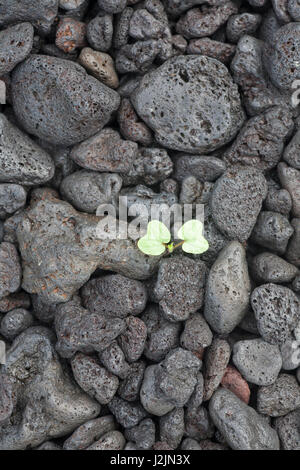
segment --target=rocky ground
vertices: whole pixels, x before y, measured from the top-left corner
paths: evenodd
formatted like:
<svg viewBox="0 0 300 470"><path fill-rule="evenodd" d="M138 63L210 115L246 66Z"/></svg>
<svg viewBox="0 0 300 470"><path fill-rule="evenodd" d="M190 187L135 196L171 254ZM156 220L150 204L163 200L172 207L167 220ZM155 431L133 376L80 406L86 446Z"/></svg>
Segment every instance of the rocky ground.
<svg viewBox="0 0 300 470"><path fill-rule="evenodd" d="M300 450L300 52L300 1L294 0L2 0L0 7L0 256L0 340L6 344L6 360L0 370L0 449L155 450ZM188 255L180 249L162 257L144 255L132 239L106 240L92 236L99 221L95 211L101 203L114 203L121 194L132 202L205 204L205 234L210 246L203 255Z"/></svg>

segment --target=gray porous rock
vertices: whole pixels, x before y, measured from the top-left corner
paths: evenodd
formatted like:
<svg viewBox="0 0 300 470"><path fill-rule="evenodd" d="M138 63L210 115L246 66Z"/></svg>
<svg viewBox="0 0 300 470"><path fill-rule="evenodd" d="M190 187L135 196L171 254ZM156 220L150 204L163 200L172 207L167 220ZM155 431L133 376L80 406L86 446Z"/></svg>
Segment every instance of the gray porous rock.
<svg viewBox="0 0 300 470"><path fill-rule="evenodd" d="M233 361L235 365L247 381L261 386L265 386L273 384L277 378L282 366L282 360L280 351L277 345L273 345L264 341L261 339L238 341L233 348Z"/></svg>
<svg viewBox="0 0 300 470"><path fill-rule="evenodd" d="M130 315L139 315L145 308L147 300L147 291L145 286L139 281L127 278L124 276L116 274L112 274L102 277L93 279L87 282L83 288L81 294L84 306L91 312L104 315L108 317L112 316L124 318Z"/></svg>
<svg viewBox="0 0 300 470"><path fill-rule="evenodd" d="M287 248L290 239L294 232L294 228L289 222L288 218L276 212L268 211L261 211L257 218L257 220L251 235L251 240L262 247L269 249L279 254L283 255Z"/></svg>
<svg viewBox="0 0 300 470"><path fill-rule="evenodd" d="M296 169L300 170L300 159L299 155L300 153L300 131L298 130L294 135L286 147L283 153L283 159L287 164Z"/></svg>
<svg viewBox="0 0 300 470"><path fill-rule="evenodd" d="M106 415L98 418L87 421L76 429L71 436L67 438L64 442L63 447L64 450L81 450L85 449L97 441L103 436L109 432L116 430L116 425L114 419L112 415Z"/></svg>
<svg viewBox="0 0 300 470"><path fill-rule="evenodd" d="M117 375L121 379L126 379L130 371L130 365L126 360L125 355L123 351L119 345L117 341L110 341L110 344L104 349L100 352L99 357L102 364L113 374ZM123 331L125 331L126 323L122 321L122 331L120 331L114 336L116 337Z"/></svg>
<svg viewBox="0 0 300 470"><path fill-rule="evenodd" d="M202 350L208 347L212 342L213 338L213 334L207 323L202 315L198 313L195 313L185 322L184 329L180 337L180 342L182 347L195 353L201 354Z"/></svg>
<svg viewBox="0 0 300 470"><path fill-rule="evenodd" d="M253 35L259 26L261 22L261 14L242 13L240 14L230 16L226 25L226 31L227 37L230 42L235 43L245 34Z"/></svg>
<svg viewBox="0 0 300 470"><path fill-rule="evenodd" d="M283 215L289 215L292 207L292 200L289 192L285 189L280 189L278 190L274 188L269 187L267 195L264 204L267 211L275 212L279 212Z"/></svg>
<svg viewBox="0 0 300 470"><path fill-rule="evenodd" d="M247 405L243 402L230 391L222 388L216 391L211 400L209 406L210 414L215 425L222 433L230 447L235 450L279 450L279 439L276 431L266 422L264 418L255 411L255 409Z"/></svg>
<svg viewBox="0 0 300 470"><path fill-rule="evenodd" d="M184 36L185 38L204 37L212 35L219 27L226 23L229 17L238 11L235 3L229 0L230 1L225 1L220 5L214 6L204 11L199 8L192 9L180 18L176 25L176 31Z"/></svg>
<svg viewBox="0 0 300 470"><path fill-rule="evenodd" d="M16 248L13 244L6 242L2 242L0 245L0 299L12 293L16 292L19 288L21 284L22 274L22 270L20 262L20 258L18 252Z"/></svg>
<svg viewBox="0 0 300 470"><path fill-rule="evenodd" d="M176 408L159 419L159 430L160 440L169 444L171 448L177 448L180 443L185 432L184 412L184 408Z"/></svg>
<svg viewBox="0 0 300 470"><path fill-rule="evenodd" d="M33 46L33 39L34 31L33 26L29 23L21 23L16 25L10 26L0 32L0 74L1 76L12 71L16 65L24 60L30 53Z"/></svg>
<svg viewBox="0 0 300 470"><path fill-rule="evenodd" d="M27 310L23 308L15 308L17 309L10 310L2 319L0 326L0 333L9 340L12 340L25 330L33 325L34 321L33 315Z"/></svg>
<svg viewBox="0 0 300 470"><path fill-rule="evenodd" d="M15 184L11 184L0 184L0 218L5 219L12 214L25 206L26 202L27 193L23 186Z"/></svg>
<svg viewBox="0 0 300 470"><path fill-rule="evenodd" d="M70 155L74 162L84 168L101 172L114 172L118 173L130 171L134 161L138 155L138 148L137 144L131 141L126 141L121 139L120 135L116 130L106 127L106 128L94 135L88 139L73 147Z"/></svg>
<svg viewBox="0 0 300 470"><path fill-rule="evenodd" d="M216 225L228 238L237 239L242 242L249 238L261 209L263 201L267 194L267 185L266 180L262 173L258 170L250 167L234 167L228 169L217 181L212 192L210 203L213 219Z"/></svg>
<svg viewBox="0 0 300 470"><path fill-rule="evenodd" d="M282 373L272 385L260 387L258 390L257 399L257 408L260 413L273 417L283 416L299 408L300 406L300 386L294 376L284 373Z"/></svg>
<svg viewBox="0 0 300 470"><path fill-rule="evenodd" d="M292 215L295 217L300 217L300 171L294 168L287 166L284 162L280 162L278 166L278 174L282 187L288 191L291 197L292 201Z"/></svg>
<svg viewBox="0 0 300 470"><path fill-rule="evenodd" d="M173 163L167 152L165 150L158 148L141 148L138 156L134 160L131 169L125 174L121 174L125 186L136 184L140 184L153 185L165 180L169 176L170 176L173 170Z"/></svg>
<svg viewBox="0 0 300 470"><path fill-rule="evenodd" d="M263 170L268 170L275 167L280 160L284 147L285 141L292 131L294 126L291 114L287 108L278 106L274 106L262 114L253 117L246 122L230 148L225 153L224 160L227 165L237 165L235 164L248 165Z"/></svg>
<svg viewBox="0 0 300 470"><path fill-rule="evenodd" d="M159 265L157 277L153 291L154 298L159 304L161 310L166 319L172 322L187 320L190 315L200 309L203 303L204 295L204 287L206 278L207 270L205 263L200 260L194 260L184 256L178 256L168 259L162 260Z"/></svg>
<svg viewBox="0 0 300 470"><path fill-rule="evenodd" d="M18 0L3 0L1 4L0 17L0 26L1 26L22 21L27 21L33 24L37 28L41 35L48 34L58 12L58 0L25 0L21 2Z"/></svg>
<svg viewBox="0 0 300 470"><path fill-rule="evenodd" d="M12 84L13 102L14 112L26 131L38 137L50 142L67 146L81 141L100 131L109 120L112 113L117 110L120 103L119 95L113 90L87 74L81 66L70 61L53 57L40 55L32 55L14 70Z"/></svg>
<svg viewBox="0 0 300 470"><path fill-rule="evenodd" d="M206 288L204 315L207 321L213 330L220 334L228 334L240 323L248 308L250 297L250 280L248 272L245 249L239 242L233 241L228 244L221 252L212 267L209 273Z"/></svg>
<svg viewBox="0 0 300 470"><path fill-rule="evenodd" d="M119 431L110 431L103 436L96 442L90 446L85 450L100 451L114 450L116 451L123 450L125 443L126 442L123 434Z"/></svg>
<svg viewBox="0 0 300 470"><path fill-rule="evenodd" d="M251 273L256 280L262 283L287 283L292 281L296 275L298 271L297 267L290 263L289 263L282 258L272 253L264 252L254 257L251 263Z"/></svg>
<svg viewBox="0 0 300 470"><path fill-rule="evenodd" d="M300 78L299 70L297 65L299 60L299 52L300 26L298 22L291 22L280 27L276 33L273 42L265 44L263 57L272 81L277 88L283 91L288 91L292 90L292 85L294 81Z"/></svg>
<svg viewBox="0 0 300 470"><path fill-rule="evenodd" d="M126 429L137 425L146 417L147 413L142 406L138 403L130 403L116 396L108 405L108 407L112 414L114 415L117 422Z"/></svg>
<svg viewBox="0 0 300 470"><path fill-rule="evenodd" d="M119 339L119 343L122 350L128 363L132 363L136 361L140 358L143 353L147 336L147 329L145 323L139 318L132 316L126 317L126 330L120 335Z"/></svg>
<svg viewBox="0 0 300 470"><path fill-rule="evenodd" d="M13 183L20 183L26 185L37 185L48 181L54 176L54 164L50 156L40 147L17 127L8 121L4 115L0 113L0 166L1 170L0 177L0 182Z"/></svg>
<svg viewBox="0 0 300 470"><path fill-rule="evenodd" d="M117 196L122 186L122 178L117 174L92 172L92 171L81 170L71 174L62 180L60 187L61 195L73 205L77 209L84 212L95 213L101 204L107 204L112 202L113 198Z"/></svg>
<svg viewBox="0 0 300 470"><path fill-rule="evenodd" d="M198 54L208 56L218 60L225 64L231 60L234 55L236 49L235 45L213 40L207 37L202 37L204 38L194 39L190 40L187 49L188 54Z"/></svg>
<svg viewBox="0 0 300 470"><path fill-rule="evenodd" d="M289 240L289 241L286 252L286 257L288 261L292 263L299 268L300 266L300 218L295 218L291 220L291 225L294 230L294 232Z"/></svg>
<svg viewBox="0 0 300 470"><path fill-rule="evenodd" d="M32 206L27 211L17 229L17 233L23 264L23 286L27 292L39 294L45 300L52 302L64 302L70 299L77 289L87 282L91 274L98 267L119 272L129 277L143 279L151 276L159 260L147 257L140 252L131 239L102 240L97 235L98 217L78 212L67 202L57 199L51 194L46 194L45 197L32 202Z"/></svg>
<svg viewBox="0 0 300 470"><path fill-rule="evenodd" d="M219 386L223 377L231 356L231 349L229 344L226 340L218 338L214 338L212 343L207 350L204 363L205 367L204 372L204 380L203 401L209 400L215 391Z"/></svg>
<svg viewBox="0 0 300 470"><path fill-rule="evenodd" d="M276 418L275 422L275 426L279 436L282 446L284 450L300 450L300 409L291 412L282 417Z"/></svg>
<svg viewBox="0 0 300 470"><path fill-rule="evenodd" d="M187 155L181 155L175 159L174 164L175 168L172 176L178 181L183 181L187 177L192 175L202 182L213 181L217 180L224 172L226 170L226 166L224 162L220 158L209 156Z"/></svg>
<svg viewBox="0 0 300 470"><path fill-rule="evenodd" d="M87 39L92 48L99 51L106 52L111 48L113 36L113 19L112 15L107 14L102 16L101 15L97 16L90 21L87 25L87 29L86 33Z"/></svg>
<svg viewBox="0 0 300 470"><path fill-rule="evenodd" d="M133 442L136 446L138 450L151 450L155 442L155 425L151 418L147 418L140 422L138 425L128 429L127 428L125 432L125 436L128 441Z"/></svg>
<svg viewBox="0 0 300 470"><path fill-rule="evenodd" d="M71 360L71 365L75 380L82 389L89 395L97 400L100 404L105 405L111 401L116 394L119 384L118 378L99 365L94 359L81 353L77 353Z"/></svg>
<svg viewBox="0 0 300 470"><path fill-rule="evenodd" d="M129 370L124 380L120 384L118 391L118 395L125 400L129 402L133 402L138 400L140 388L142 383L145 369L146 366L144 361L138 361L130 365Z"/></svg>
<svg viewBox="0 0 300 470"><path fill-rule="evenodd" d="M158 306L155 304L151 304L146 308L141 317L147 328L147 337L145 345L144 354L147 358L154 362L158 362L162 361L172 348L179 346L180 322L169 322L161 313Z"/></svg>
<svg viewBox="0 0 300 470"><path fill-rule="evenodd" d="M94 351L101 352L111 345L114 340L126 327L124 320L117 318L112 318L106 319L103 315L99 315L91 313L80 305L79 299L75 299L68 302L60 304L57 308L55 319L55 327L57 338L56 349L62 357L70 358L78 351L89 354Z"/></svg>
<svg viewBox="0 0 300 470"><path fill-rule="evenodd" d="M101 9L108 13L115 14L121 12L126 6L127 0L98 0L98 4Z"/></svg>
<svg viewBox="0 0 300 470"><path fill-rule="evenodd" d="M8 423L0 426L0 450L20 450L34 447L49 439L66 435L88 420L96 418L100 411L100 405L83 392L70 378L61 365L52 344L54 334L49 330L42 327L33 327L28 329L16 338L12 346L7 353L6 363L1 372L6 376L13 389L14 401L11 411L11 417Z"/></svg>
<svg viewBox="0 0 300 470"><path fill-rule="evenodd" d="M176 348L168 354L162 362L156 365L149 365L145 371L144 378L140 392L140 397L142 405L148 412L157 416L162 416L173 410L176 407L182 407L187 403L197 383L197 375L202 363L197 357L190 352L180 348Z"/></svg>
<svg viewBox="0 0 300 470"><path fill-rule="evenodd" d="M185 151L190 153L211 151L229 142L236 134L242 125L244 117L236 85L234 85L225 66L213 59L203 56L180 56L171 59L154 71L145 75L131 97L132 102L138 114L155 133L156 140L162 145L168 148ZM212 96L214 104L212 108Z"/></svg>
<svg viewBox="0 0 300 470"><path fill-rule="evenodd" d="M288 340L293 338L292 333L296 327L299 320L299 300L293 291L286 287L276 284L268 283L270 284L264 284L254 290L251 295L251 303L257 322L258 329L264 340L272 344L282 345Z"/></svg>

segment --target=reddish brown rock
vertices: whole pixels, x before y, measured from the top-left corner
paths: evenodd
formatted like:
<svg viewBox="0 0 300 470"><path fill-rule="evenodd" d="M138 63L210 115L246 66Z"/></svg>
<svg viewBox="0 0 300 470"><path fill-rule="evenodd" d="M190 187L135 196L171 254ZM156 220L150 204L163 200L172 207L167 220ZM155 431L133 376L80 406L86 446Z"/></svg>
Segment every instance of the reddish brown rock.
<svg viewBox="0 0 300 470"><path fill-rule="evenodd" d="M222 379L221 384L224 388L228 389L244 402L248 405L250 398L250 390L247 382L238 371L238 370L233 367L229 365L226 369L225 373Z"/></svg>

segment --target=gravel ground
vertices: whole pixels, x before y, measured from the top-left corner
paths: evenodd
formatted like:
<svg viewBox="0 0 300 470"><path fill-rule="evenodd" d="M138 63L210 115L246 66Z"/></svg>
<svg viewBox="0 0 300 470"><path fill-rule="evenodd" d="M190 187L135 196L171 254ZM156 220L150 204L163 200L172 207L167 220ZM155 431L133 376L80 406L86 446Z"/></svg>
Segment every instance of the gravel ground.
<svg viewBox="0 0 300 470"><path fill-rule="evenodd" d="M2 0L0 8L0 258L0 434L0 450L280 450L300 450L300 6L298 0ZM97 211L101 203L116 207L119 196L127 196L129 206L140 205L204 204L205 233L210 249L201 255L191 255L179 249L162 256L144 256L133 239L94 237L101 217Z"/></svg>

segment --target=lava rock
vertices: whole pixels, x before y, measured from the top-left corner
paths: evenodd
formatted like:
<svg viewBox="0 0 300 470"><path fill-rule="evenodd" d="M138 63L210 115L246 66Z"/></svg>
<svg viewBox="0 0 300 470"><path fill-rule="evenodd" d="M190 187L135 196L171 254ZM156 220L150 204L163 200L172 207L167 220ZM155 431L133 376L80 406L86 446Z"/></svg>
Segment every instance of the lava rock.
<svg viewBox="0 0 300 470"><path fill-rule="evenodd" d="M262 206L262 203L267 194L267 184L263 175L259 170L249 167L229 168L218 180L215 185L212 193L210 203L213 219L216 225L228 238L237 239L242 242L249 238Z"/></svg>
<svg viewBox="0 0 300 470"><path fill-rule="evenodd" d="M283 286L270 283L256 288L252 293L251 298L251 303L257 322L258 329L264 340L272 344L276 344L280 345L292 338L292 333L297 325L299 312L299 300L292 290Z"/></svg>
<svg viewBox="0 0 300 470"><path fill-rule="evenodd" d="M234 345L233 352L233 362L246 380L257 385L264 386L273 384L277 378L282 366L282 359L278 346L270 344L260 339L254 339L252 340L239 341Z"/></svg>
<svg viewBox="0 0 300 470"><path fill-rule="evenodd" d="M250 294L250 281L249 277L245 251L241 244L233 241L228 244L221 252L209 272L206 289L204 315L207 321L214 331L220 334L229 334L239 324L246 312L249 304Z"/></svg>
<svg viewBox="0 0 300 470"><path fill-rule="evenodd" d="M168 148L185 151L190 153L211 151L231 141L242 125L244 117L237 89L227 71L226 67L213 59L203 56L179 56L171 59L154 71L145 75L131 97L132 102L138 114L155 133L156 140L162 145ZM191 129L187 133L186 129Z"/></svg>
<svg viewBox="0 0 300 470"><path fill-rule="evenodd" d="M252 408L244 403L231 392L224 389L220 389L213 395L209 406L210 414L216 426L224 436L231 448L235 450L279 450L279 439L276 431Z"/></svg>
<svg viewBox="0 0 300 470"><path fill-rule="evenodd" d="M120 101L119 95L114 91L87 74L81 66L72 62L54 57L38 55L33 55L15 69L12 82L12 91L14 112L26 131L40 138L53 143L67 146L81 141L100 131L109 120L112 113L119 107Z"/></svg>
<svg viewBox="0 0 300 470"><path fill-rule="evenodd" d="M0 74L1 76L12 71L18 63L22 62L30 53L33 46L34 27L29 23L21 23L16 25L8 27L0 32Z"/></svg>
<svg viewBox="0 0 300 470"><path fill-rule="evenodd" d="M280 374L274 384L259 388L257 398L257 408L260 413L273 417L283 416L300 407L300 387L295 377L288 374Z"/></svg>

